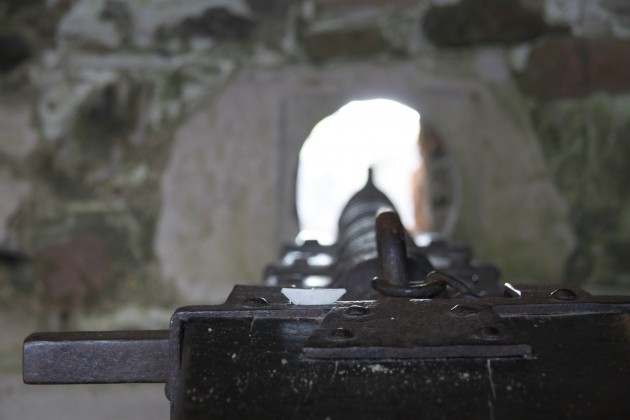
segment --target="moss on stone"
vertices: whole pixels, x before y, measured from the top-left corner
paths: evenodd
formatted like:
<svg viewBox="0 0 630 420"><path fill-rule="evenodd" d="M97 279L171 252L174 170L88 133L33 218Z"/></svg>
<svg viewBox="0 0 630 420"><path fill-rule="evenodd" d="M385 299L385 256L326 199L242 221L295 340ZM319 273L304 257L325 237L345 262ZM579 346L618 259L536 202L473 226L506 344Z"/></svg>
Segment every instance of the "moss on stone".
<svg viewBox="0 0 630 420"><path fill-rule="evenodd" d="M598 282L614 283L630 275L630 267L626 262L628 256L619 250L626 250L626 241L630 234L630 227L627 222L630 199L630 190L626 182L630 177L630 140L630 97L599 94L582 100L563 100L540 103L533 111L533 121L538 130L547 159L560 189L570 205L572 223L578 238L578 244L567 264L565 275L567 281L575 283Z"/></svg>

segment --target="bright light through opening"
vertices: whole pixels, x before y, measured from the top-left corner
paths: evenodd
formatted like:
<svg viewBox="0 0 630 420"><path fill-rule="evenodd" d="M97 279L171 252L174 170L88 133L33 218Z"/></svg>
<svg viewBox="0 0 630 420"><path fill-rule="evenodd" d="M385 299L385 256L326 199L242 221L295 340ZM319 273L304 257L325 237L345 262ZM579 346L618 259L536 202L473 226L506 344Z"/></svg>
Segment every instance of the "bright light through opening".
<svg viewBox="0 0 630 420"><path fill-rule="evenodd" d="M336 236L338 218L348 199L366 183L368 167L374 168L374 182L390 199L396 207L405 226L413 231L415 227L413 196L413 178L421 163L418 142L420 130L420 115L414 110L395 101L383 99L350 102L317 124L302 147L297 179L297 206L303 238L316 238L324 242L332 242Z"/></svg>

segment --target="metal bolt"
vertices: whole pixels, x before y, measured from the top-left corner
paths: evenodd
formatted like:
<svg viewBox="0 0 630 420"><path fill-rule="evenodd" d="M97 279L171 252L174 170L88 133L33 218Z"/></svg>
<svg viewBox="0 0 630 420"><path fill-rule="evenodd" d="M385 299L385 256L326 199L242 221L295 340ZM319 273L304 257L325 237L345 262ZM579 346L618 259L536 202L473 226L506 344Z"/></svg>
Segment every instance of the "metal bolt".
<svg viewBox="0 0 630 420"><path fill-rule="evenodd" d="M364 307L357 305L353 305L349 307L344 311L344 315L351 317L357 317L364 316L368 313L368 309Z"/></svg>
<svg viewBox="0 0 630 420"><path fill-rule="evenodd" d="M267 306L269 302L265 299L261 297L252 297L254 298L249 298L243 301L242 304L246 306L258 307Z"/></svg>
<svg viewBox="0 0 630 420"><path fill-rule="evenodd" d="M458 316L469 316L477 313L478 312L477 308L471 307L472 306L460 305L458 304L451 308L451 313Z"/></svg>
<svg viewBox="0 0 630 420"><path fill-rule="evenodd" d="M481 328L479 332L479 334L483 339L488 340L496 340L500 338L503 334L500 329L497 328L493 326L486 326L482 328Z"/></svg>
<svg viewBox="0 0 630 420"><path fill-rule="evenodd" d="M350 339L354 337L354 334L348 329L341 327L340 327L333 330L329 333L329 338L335 340L346 340Z"/></svg>
<svg viewBox="0 0 630 420"><path fill-rule="evenodd" d="M572 301L577 300L577 296L575 292L569 289L567 289L561 288L563 289L558 289L551 293L551 297L558 300L567 301Z"/></svg>

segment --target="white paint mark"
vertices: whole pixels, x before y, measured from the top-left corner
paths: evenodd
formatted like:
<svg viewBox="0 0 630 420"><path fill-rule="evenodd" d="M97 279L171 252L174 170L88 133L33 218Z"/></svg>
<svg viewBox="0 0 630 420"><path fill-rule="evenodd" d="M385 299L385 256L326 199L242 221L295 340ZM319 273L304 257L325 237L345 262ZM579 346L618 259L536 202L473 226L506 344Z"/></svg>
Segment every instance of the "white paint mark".
<svg viewBox="0 0 630 420"><path fill-rule="evenodd" d="M282 288L281 293L290 300L292 304L299 305L326 305L334 303L346 293L346 289L332 289L328 288L312 289Z"/></svg>
<svg viewBox="0 0 630 420"><path fill-rule="evenodd" d="M496 392L495 387L492 375L491 362L489 358L487 361L487 367L488 375L491 387L492 394L493 400L496 400Z"/></svg>
<svg viewBox="0 0 630 420"><path fill-rule="evenodd" d="M489 412L491 420L495 420L493 403L496 399L496 391L495 386L493 381L491 363L490 359L488 359L487 362L487 366L488 376L490 384L491 389L492 399L488 399L488 404L490 412Z"/></svg>
<svg viewBox="0 0 630 420"><path fill-rule="evenodd" d="M378 364L374 364L367 367L374 373L390 373L391 371L390 369L382 365Z"/></svg>
<svg viewBox="0 0 630 420"><path fill-rule="evenodd" d="M332 384L337 373L338 367L338 361L335 361L333 374L332 375L329 383Z"/></svg>
<svg viewBox="0 0 630 420"><path fill-rule="evenodd" d="M255 315L252 319L250 326L250 328L248 334L250 337L251 335L254 323L256 319Z"/></svg>

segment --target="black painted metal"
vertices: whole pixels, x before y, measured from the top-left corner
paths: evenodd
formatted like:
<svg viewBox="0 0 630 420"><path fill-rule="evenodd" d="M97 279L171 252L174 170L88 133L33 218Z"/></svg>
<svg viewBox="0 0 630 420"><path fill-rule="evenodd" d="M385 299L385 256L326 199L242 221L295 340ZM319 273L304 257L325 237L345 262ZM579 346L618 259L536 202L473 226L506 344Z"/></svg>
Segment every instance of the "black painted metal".
<svg viewBox="0 0 630 420"><path fill-rule="evenodd" d="M269 288L240 287L230 302L244 301L254 296L264 297L271 304L255 311L232 303L216 307L186 308L174 315L180 333L171 337L181 353L170 384L173 419L242 418L455 418L484 419L630 418L630 409L626 396L630 380L630 298L591 296L578 289L570 289L577 299L568 301L551 296L556 287L523 287L521 298L501 297L475 299L370 301L341 302L325 307L292 306Z"/></svg>
<svg viewBox="0 0 630 420"><path fill-rule="evenodd" d="M376 239L380 269L380 274L379 279L385 283L393 286L408 287L410 283L408 268L408 259L405 237L405 230L398 215L393 209L383 208L377 214L375 220Z"/></svg>
<svg viewBox="0 0 630 420"><path fill-rule="evenodd" d="M347 301L325 306L294 306L275 287L237 286L224 305L188 307L175 311L168 341L163 332L85 333L30 335L25 344L24 375L29 383L71 383L141 381L166 381L173 419L242 418L458 418L525 418L630 418L630 407L625 396L630 383L630 297L594 297L579 289L553 286L520 287L521 297L460 298L448 299L404 299L373 301Z"/></svg>
<svg viewBox="0 0 630 420"><path fill-rule="evenodd" d="M169 368L168 360L169 348L168 331L110 331L108 332L81 332L35 333L25 339L23 355L23 378L25 383L34 384L117 383L166 382Z"/></svg>
<svg viewBox="0 0 630 420"><path fill-rule="evenodd" d="M473 265L469 249L436 240L424 248L416 246L402 229L397 214L386 210L375 227L374 216L389 200L370 183L349 201L340 219L338 244L328 248L313 242L287 247L292 263L271 265L266 272L267 284L298 285L309 275L329 275L336 285L349 289L343 301L321 306L291 305L279 286L236 286L224 305L183 307L174 312L169 331L147 331L31 334L24 343L24 381L30 383L166 382L166 394L171 402L171 419L245 418L478 419L630 419L627 391L630 387L630 297L594 297L580 289L561 286L511 286L498 283L498 271L492 265ZM319 254L333 256L331 265L312 266L308 259ZM378 276L375 290L371 281Z"/></svg>
<svg viewBox="0 0 630 420"><path fill-rule="evenodd" d="M436 239L426 246L418 247L404 228L390 200L373 183L371 170L366 185L350 199L340 214L337 242L331 246L323 246L314 241L286 246L280 261L265 267L265 285L289 287L309 287L308 278L312 276L328 277L332 286L347 289L345 299L379 299L386 295L400 297L450 297L458 293L466 293L475 296L499 295L503 293L496 267L473 262L471 252L467 247ZM309 260L317 255L327 255L331 263L324 265L309 264ZM437 271L430 279L426 277L429 273Z"/></svg>

